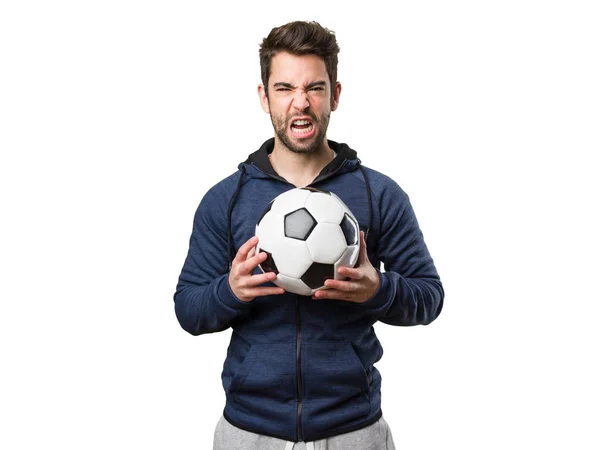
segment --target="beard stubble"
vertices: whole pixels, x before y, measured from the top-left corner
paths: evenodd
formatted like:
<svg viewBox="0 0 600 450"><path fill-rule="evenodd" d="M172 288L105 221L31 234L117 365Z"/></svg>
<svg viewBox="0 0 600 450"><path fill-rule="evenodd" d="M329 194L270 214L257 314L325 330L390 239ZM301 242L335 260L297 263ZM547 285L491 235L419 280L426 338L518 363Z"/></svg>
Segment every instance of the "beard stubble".
<svg viewBox="0 0 600 450"><path fill-rule="evenodd" d="M307 114L317 127L317 134L303 144L299 145L292 142L288 135L288 130L291 130L290 124L296 117L286 118L275 118L271 113L270 117L276 134L279 139L286 148L295 153L302 154L307 154L314 153L321 145L324 141L330 117L330 113L319 119L314 114Z"/></svg>

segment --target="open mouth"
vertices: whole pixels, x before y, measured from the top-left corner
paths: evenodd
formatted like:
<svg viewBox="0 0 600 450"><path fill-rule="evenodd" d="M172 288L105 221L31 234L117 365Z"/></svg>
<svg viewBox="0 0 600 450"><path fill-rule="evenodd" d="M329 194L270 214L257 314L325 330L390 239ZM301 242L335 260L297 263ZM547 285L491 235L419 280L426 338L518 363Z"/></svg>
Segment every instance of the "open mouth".
<svg viewBox="0 0 600 450"><path fill-rule="evenodd" d="M310 136L314 130L314 125L312 120L306 119L297 119L292 121L291 126L291 130L294 135L301 137Z"/></svg>

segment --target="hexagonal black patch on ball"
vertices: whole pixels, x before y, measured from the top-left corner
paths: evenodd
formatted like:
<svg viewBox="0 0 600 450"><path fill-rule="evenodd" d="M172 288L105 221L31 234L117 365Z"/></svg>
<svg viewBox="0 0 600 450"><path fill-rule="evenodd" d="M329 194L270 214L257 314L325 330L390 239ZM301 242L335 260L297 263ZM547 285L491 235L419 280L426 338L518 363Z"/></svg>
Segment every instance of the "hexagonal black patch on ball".
<svg viewBox="0 0 600 450"><path fill-rule="evenodd" d="M266 214L270 211L272 206L274 202L274 200L272 200L262 213L258 219L256 223L260 225L261 220L263 219Z"/></svg>
<svg viewBox="0 0 600 450"><path fill-rule="evenodd" d="M324 286L325 280L334 278L334 264L329 264L313 263L301 278L304 283L312 289L316 289Z"/></svg>
<svg viewBox="0 0 600 450"><path fill-rule="evenodd" d="M286 237L301 240L306 240L317 224L316 220L312 216L304 207L286 215L284 219L284 233Z"/></svg>
<svg viewBox="0 0 600 450"><path fill-rule="evenodd" d="M352 217L345 213L340 226L342 230L346 240L347 245L354 245L358 243L358 225L352 218Z"/></svg>
<svg viewBox="0 0 600 450"><path fill-rule="evenodd" d="M279 272L272 256L270 252L267 252L263 250L260 251L263 252L267 254L267 259L260 264L261 269L265 272L273 272L277 274L279 273Z"/></svg>

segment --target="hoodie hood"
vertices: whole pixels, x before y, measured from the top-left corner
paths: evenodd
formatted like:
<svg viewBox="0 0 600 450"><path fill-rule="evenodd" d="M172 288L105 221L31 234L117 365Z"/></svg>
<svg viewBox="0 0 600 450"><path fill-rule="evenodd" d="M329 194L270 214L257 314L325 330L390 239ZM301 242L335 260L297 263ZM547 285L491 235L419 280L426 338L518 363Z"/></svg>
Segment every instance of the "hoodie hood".
<svg viewBox="0 0 600 450"><path fill-rule="evenodd" d="M319 182L337 172L343 173L355 170L362 162L358 159L356 151L352 149L346 144L333 141L327 140L329 147L335 151L336 157L324 167L313 183ZM275 172L270 162L269 155L273 151L275 142L274 138L270 138L262 144L258 150L250 154L247 159L238 166L240 170L244 167L248 175L254 177L269 177L281 180L286 181ZM251 169L252 166L259 169L260 173Z"/></svg>

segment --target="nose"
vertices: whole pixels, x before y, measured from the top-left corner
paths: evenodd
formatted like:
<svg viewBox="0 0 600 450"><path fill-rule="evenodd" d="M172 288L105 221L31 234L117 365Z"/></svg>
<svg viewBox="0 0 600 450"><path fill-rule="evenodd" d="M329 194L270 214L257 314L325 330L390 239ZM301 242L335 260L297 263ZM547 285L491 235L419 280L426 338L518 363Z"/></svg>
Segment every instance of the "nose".
<svg viewBox="0 0 600 450"><path fill-rule="evenodd" d="M299 111L303 111L309 107L308 96L306 92L298 90L295 94L293 100L293 107Z"/></svg>

